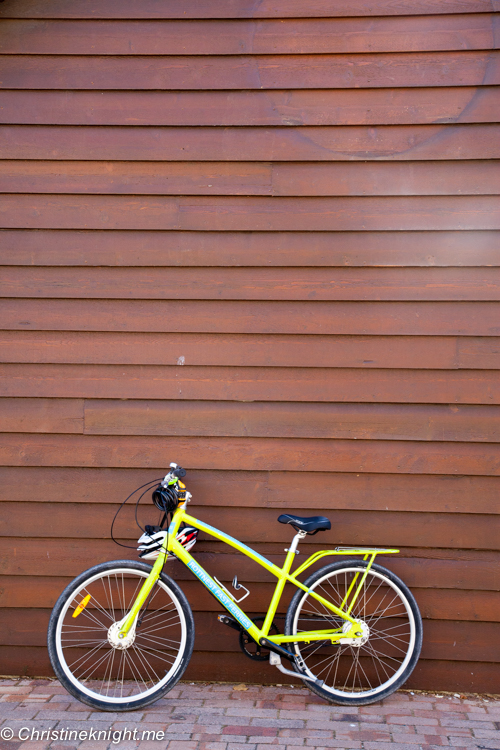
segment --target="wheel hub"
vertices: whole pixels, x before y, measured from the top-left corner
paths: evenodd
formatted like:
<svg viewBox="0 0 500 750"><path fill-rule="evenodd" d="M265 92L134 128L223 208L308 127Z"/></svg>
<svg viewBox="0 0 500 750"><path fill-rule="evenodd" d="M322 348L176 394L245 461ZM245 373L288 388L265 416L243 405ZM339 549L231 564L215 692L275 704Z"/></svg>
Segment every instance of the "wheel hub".
<svg viewBox="0 0 500 750"><path fill-rule="evenodd" d="M357 627L355 632L361 636L355 638L349 637L338 640L341 645L349 645L357 647L363 646L368 640L370 635L370 631L368 626L363 620L356 620ZM349 633L352 626L350 622L346 621L342 629L344 633Z"/></svg>
<svg viewBox="0 0 500 750"><path fill-rule="evenodd" d="M136 635L135 623L128 633L122 637L120 637L120 630L122 626L122 622L120 621L112 624L108 631L107 637L110 645L114 648L120 650L126 650L134 643Z"/></svg>

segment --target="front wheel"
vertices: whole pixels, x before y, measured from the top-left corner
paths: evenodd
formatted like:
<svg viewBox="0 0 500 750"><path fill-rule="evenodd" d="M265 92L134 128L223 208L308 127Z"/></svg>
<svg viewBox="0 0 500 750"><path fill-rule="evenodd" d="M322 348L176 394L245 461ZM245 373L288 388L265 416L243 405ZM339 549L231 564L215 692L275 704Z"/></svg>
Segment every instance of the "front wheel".
<svg viewBox="0 0 500 750"><path fill-rule="evenodd" d="M365 705L385 698L397 689L408 679L416 664L421 650L423 629L421 617L415 600L409 589L395 574L373 563L349 615L363 622L361 630L369 636L362 645L334 644L329 641L293 643L293 650L297 657L295 671L324 682L322 687L307 680L304 684L321 697L333 703L348 705ZM312 590L345 612L369 564L358 560L349 560L327 565L309 577L304 583L309 591L298 590L291 601L286 618L285 635L294 635L299 632L342 628L346 621L329 610L310 595Z"/></svg>
<svg viewBox="0 0 500 750"><path fill-rule="evenodd" d="M58 599L51 615L48 631L48 650L54 672L67 691L87 705L101 710L119 712L128 711L151 704L171 689L181 677L186 668L192 653L194 641L194 622L192 612L184 593L172 579L162 573L137 618L136 625L121 642L118 638L119 623L129 611L141 587L151 571L151 567L145 563L125 560L100 564L86 571L71 582Z"/></svg>

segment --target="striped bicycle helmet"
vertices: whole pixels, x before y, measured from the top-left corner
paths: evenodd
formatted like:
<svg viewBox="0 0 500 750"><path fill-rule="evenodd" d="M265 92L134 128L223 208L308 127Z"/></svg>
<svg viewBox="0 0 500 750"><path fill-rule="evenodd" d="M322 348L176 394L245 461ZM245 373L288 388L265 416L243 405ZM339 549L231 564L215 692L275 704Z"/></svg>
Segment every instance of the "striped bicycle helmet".
<svg viewBox="0 0 500 750"><path fill-rule="evenodd" d="M138 541L139 547L138 546L139 558L146 560L152 560L157 559L161 548L168 532L166 530L153 532L144 532ZM176 540L188 551L193 547L197 540L198 530L193 527L183 526L176 535ZM173 555L169 554L166 559L173 559Z"/></svg>

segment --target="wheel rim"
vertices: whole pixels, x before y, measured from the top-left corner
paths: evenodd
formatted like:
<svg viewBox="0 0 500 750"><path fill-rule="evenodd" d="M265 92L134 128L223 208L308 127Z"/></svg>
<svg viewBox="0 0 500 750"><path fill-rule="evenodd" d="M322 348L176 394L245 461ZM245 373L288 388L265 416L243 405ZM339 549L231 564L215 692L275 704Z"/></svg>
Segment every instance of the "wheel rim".
<svg viewBox="0 0 500 750"><path fill-rule="evenodd" d="M405 672L414 652L416 637L416 623L409 601L399 587L383 574L371 568L350 614L368 625L371 634L363 646L335 645L328 643L294 644L296 654L300 656L306 675L324 681L322 688L333 695L357 698L372 696L393 686ZM340 628L346 622L307 594L300 600L294 615L292 635L298 632L336 628ZM326 574L311 585L308 591L314 591L332 603L339 607L347 593L355 575L359 573L358 584L366 568L351 566Z"/></svg>
<svg viewBox="0 0 500 750"><path fill-rule="evenodd" d="M187 642L187 622L180 603L174 593L160 579L155 586L147 604L141 611L135 639L126 650L117 650L108 642L108 632L111 626L127 614L148 573L137 569L117 568L96 574L83 583L68 597L59 616L56 631L56 649L62 670L74 686L89 697L108 703L128 703L141 700L154 693L171 679L180 666ZM90 594L90 600L77 617L73 617L75 610Z"/></svg>

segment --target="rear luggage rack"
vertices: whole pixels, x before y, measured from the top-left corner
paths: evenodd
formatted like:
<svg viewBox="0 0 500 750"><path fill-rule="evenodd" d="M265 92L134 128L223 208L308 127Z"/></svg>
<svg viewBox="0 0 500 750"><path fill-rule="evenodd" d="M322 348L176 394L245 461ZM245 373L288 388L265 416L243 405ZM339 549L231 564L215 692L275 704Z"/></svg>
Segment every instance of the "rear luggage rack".
<svg viewBox="0 0 500 750"><path fill-rule="evenodd" d="M399 551L395 549L383 548L378 548L372 547L368 548L352 546L350 547L344 546L340 546L335 548L335 552L353 552L366 554L375 553L396 553Z"/></svg>

